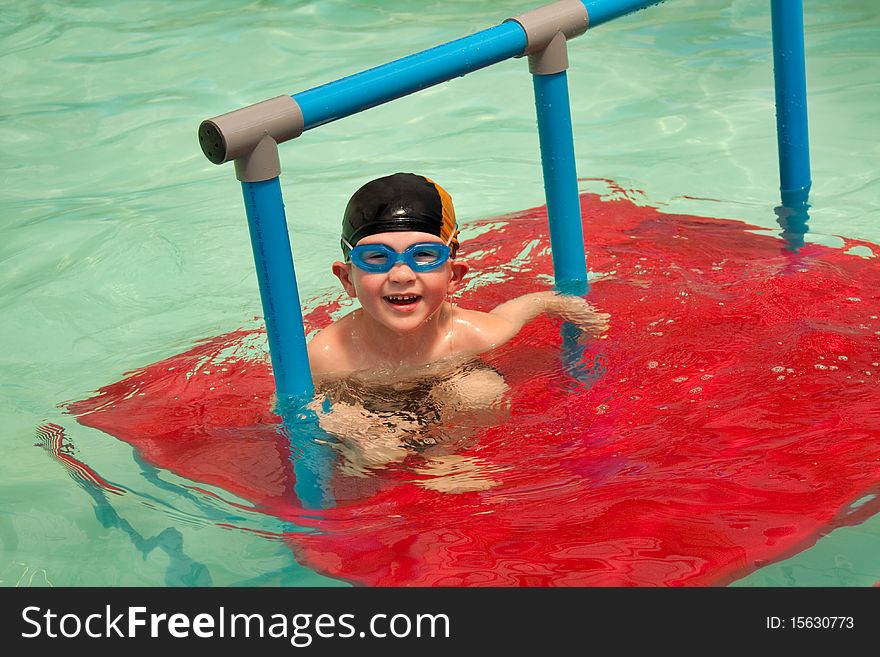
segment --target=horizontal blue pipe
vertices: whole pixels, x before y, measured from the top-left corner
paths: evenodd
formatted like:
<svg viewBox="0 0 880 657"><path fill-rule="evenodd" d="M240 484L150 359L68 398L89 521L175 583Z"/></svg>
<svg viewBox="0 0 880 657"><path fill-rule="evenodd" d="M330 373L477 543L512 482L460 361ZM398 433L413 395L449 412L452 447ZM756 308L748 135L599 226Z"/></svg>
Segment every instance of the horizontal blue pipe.
<svg viewBox="0 0 880 657"><path fill-rule="evenodd" d="M585 256L568 90L567 75L563 72L547 75L534 75L533 80L545 194L548 216L554 272L557 287L571 285L575 282L586 283L587 279Z"/></svg>
<svg viewBox="0 0 880 657"><path fill-rule="evenodd" d="M465 37L291 96L302 110L306 130L353 114L521 54L525 50L527 43L525 32L517 22L507 22Z"/></svg>
<svg viewBox="0 0 880 657"><path fill-rule="evenodd" d="M809 150L803 15L802 0L773 0L771 6L775 90L776 100L777 136L780 173L780 186L782 194L789 197L787 205L806 202L811 185Z"/></svg>
<svg viewBox="0 0 880 657"><path fill-rule="evenodd" d="M527 46L527 36L518 22L508 21L471 35L293 95L303 113L305 130L331 122L522 54ZM626 14L663 1L659 0L583 0L590 16L589 28Z"/></svg>
<svg viewBox="0 0 880 657"><path fill-rule="evenodd" d="M276 388L278 396L310 399L313 394L313 384L310 372L300 303L282 198L279 177L260 182L241 182L265 321Z"/></svg>
<svg viewBox="0 0 880 657"><path fill-rule="evenodd" d="M647 7L653 5L661 3L666 0L582 0L588 12L589 18L589 28L593 28L599 25L622 16Z"/></svg>

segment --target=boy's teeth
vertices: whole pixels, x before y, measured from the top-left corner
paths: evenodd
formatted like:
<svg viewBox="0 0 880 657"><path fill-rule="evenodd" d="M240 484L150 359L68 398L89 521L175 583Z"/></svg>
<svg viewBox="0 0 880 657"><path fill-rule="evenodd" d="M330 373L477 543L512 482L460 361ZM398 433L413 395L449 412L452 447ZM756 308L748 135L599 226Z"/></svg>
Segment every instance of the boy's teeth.
<svg viewBox="0 0 880 657"><path fill-rule="evenodd" d="M417 295L389 295L385 298L392 302L399 303L410 303L418 300L419 296Z"/></svg>

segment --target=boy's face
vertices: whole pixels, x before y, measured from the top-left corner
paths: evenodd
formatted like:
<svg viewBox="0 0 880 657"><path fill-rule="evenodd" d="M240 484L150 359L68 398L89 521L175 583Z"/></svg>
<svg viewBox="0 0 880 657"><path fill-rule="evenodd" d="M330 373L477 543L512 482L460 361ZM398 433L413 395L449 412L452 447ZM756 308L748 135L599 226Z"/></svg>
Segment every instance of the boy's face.
<svg viewBox="0 0 880 657"><path fill-rule="evenodd" d="M332 271L340 280L349 296L358 298L365 312L378 322L397 332L409 332L417 330L437 314L447 296L459 287L468 268L466 264L449 259L441 266L431 271L415 272L405 263L397 263L386 273L371 273L362 270L350 262L334 262ZM356 245L383 244L400 253L413 244L427 242L443 244L441 238L428 233L407 231L381 233L368 236L360 240Z"/></svg>

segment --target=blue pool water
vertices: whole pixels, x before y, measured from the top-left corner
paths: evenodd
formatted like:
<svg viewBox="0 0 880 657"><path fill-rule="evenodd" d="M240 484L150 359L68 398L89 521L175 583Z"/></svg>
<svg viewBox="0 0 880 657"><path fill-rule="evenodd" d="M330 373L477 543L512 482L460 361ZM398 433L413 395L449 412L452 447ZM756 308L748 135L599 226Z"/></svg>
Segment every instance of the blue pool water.
<svg viewBox="0 0 880 657"><path fill-rule="evenodd" d="M238 183L229 166L217 168L202 157L195 136L199 120L269 97L299 91L485 28L535 5L522 1L324 2L14 3L0 13L0 176L0 291L0 405L2 466L0 520L0 584L7 586L215 584L340 584L298 565L285 545L249 532L221 528L223 517L258 532L290 531L285 523L187 492L191 482L141 463L127 445L75 424L59 407L133 370L180 352L203 338L254 324L260 305ZM778 186L768 3L761 0L673 0L594 30L571 45L569 78L579 175L641 190L644 201L670 212L727 217L774 229ZM514 60L310 132L282 148L283 184L301 295L310 300L338 285L327 267L337 256L339 215L350 193L368 179L397 170L425 172L451 192L463 222L543 204L531 83L524 60ZM842 235L880 243L878 203L880 7L869 0L807 4L805 17L813 181L810 240L834 246ZM880 580L880 517L836 530L813 547L739 581L744 585L870 585ZM47 421L66 427L77 458L126 493L103 508L40 446L34 429ZM585 180L583 189L603 189L603 182Z"/></svg>

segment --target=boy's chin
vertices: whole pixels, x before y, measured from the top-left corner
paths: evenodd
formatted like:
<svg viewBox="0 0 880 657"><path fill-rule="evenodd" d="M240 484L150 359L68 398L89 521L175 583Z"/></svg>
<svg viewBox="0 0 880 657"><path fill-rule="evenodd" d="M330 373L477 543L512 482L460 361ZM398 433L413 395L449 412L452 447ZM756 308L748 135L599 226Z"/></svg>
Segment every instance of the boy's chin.
<svg viewBox="0 0 880 657"><path fill-rule="evenodd" d="M383 318L383 323L388 328L398 333L405 334L415 333L425 326L429 319L424 317L422 313L413 313L412 315L400 317L387 317Z"/></svg>
<svg viewBox="0 0 880 657"><path fill-rule="evenodd" d="M415 333L424 328L435 320L436 313L431 314L426 312L425 308L420 308L413 311L405 313L397 313L392 310L382 313L382 322L385 326L394 331L403 334Z"/></svg>

